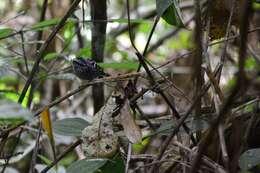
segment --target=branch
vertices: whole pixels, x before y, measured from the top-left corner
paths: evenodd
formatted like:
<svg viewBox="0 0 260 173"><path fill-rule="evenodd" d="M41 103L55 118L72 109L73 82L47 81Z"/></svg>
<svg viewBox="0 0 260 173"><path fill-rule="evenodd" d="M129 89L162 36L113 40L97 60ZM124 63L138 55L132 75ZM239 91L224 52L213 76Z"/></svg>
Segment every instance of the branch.
<svg viewBox="0 0 260 173"><path fill-rule="evenodd" d="M18 103L22 103L23 100L29 87L30 86L37 71L38 71L39 65L42 59L47 48L50 43L54 38L61 28L66 24L66 20L70 17L80 2L82 0L75 0L72 4L69 10L68 11L61 20L58 24L54 29L45 42L41 47L36 55L37 58L31 71L30 75L27 80L20 96L18 100Z"/></svg>

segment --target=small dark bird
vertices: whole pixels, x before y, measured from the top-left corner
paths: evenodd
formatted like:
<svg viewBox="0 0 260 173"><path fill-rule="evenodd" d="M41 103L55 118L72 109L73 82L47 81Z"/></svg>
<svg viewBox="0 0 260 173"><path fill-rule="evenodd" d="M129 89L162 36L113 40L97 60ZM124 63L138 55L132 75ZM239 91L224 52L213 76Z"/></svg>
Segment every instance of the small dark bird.
<svg viewBox="0 0 260 173"><path fill-rule="evenodd" d="M93 60L89 59L85 59L81 57L79 57L72 60L72 64L73 70L75 75L81 79L86 80L92 80L96 78L101 78L105 76L109 76L109 75L105 73L101 67Z"/></svg>

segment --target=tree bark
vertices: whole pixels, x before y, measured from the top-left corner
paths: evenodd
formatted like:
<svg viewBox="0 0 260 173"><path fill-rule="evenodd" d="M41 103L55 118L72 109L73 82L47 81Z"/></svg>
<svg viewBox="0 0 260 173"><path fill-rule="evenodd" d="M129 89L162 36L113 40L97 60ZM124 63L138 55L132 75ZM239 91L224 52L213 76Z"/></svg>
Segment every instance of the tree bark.
<svg viewBox="0 0 260 173"><path fill-rule="evenodd" d="M92 59L96 61L97 62L102 62L104 58L104 53L106 38L106 29L107 23L105 22L95 22L98 20L103 20L101 21L107 20L107 11L106 0L90 0L91 12L91 19L93 20L93 24L91 29L92 33L91 47L92 51ZM94 112L96 113L104 104L104 85L102 84L97 84L95 85L94 85L92 90L94 106Z"/></svg>

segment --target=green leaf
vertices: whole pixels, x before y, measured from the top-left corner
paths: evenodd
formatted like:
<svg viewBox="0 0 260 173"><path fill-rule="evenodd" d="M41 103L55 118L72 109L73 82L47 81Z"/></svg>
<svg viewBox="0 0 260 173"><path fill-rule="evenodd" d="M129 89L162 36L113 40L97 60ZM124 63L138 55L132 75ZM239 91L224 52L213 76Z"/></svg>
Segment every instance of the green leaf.
<svg viewBox="0 0 260 173"><path fill-rule="evenodd" d="M125 166L124 159L119 155L121 154L116 154L114 158L110 161L108 161L105 165L100 168L100 169L102 172L103 173L120 173L124 172L125 168Z"/></svg>
<svg viewBox="0 0 260 173"><path fill-rule="evenodd" d="M257 166L260 162L260 148L254 148L256 149L251 149L244 152L240 157L239 161L239 165L242 170L248 170L254 167L255 166Z"/></svg>
<svg viewBox="0 0 260 173"><path fill-rule="evenodd" d="M74 35L74 27L75 29L74 22L71 20L69 20L66 24L64 28L64 34L63 32L64 38L67 40L65 41L70 41L71 39Z"/></svg>
<svg viewBox="0 0 260 173"><path fill-rule="evenodd" d="M38 156L44 163L48 165L52 163L52 161L45 156L40 154L38 154Z"/></svg>
<svg viewBox="0 0 260 173"><path fill-rule="evenodd" d="M255 11L260 10L260 0L254 0L253 7L253 8Z"/></svg>
<svg viewBox="0 0 260 173"><path fill-rule="evenodd" d="M48 61L47 62L52 60L58 57L59 54L56 52L50 52L52 53L48 53L46 56L45 54L44 61Z"/></svg>
<svg viewBox="0 0 260 173"><path fill-rule="evenodd" d="M110 68L120 70L135 70L137 69L139 64L137 63L139 62L135 62L125 61L127 62L116 63L118 62L108 63L97 63L103 68Z"/></svg>
<svg viewBox="0 0 260 173"><path fill-rule="evenodd" d="M56 18L55 19L51 19L45 20L41 22L35 24L30 27L31 30L40 30L46 27L48 27L58 24L60 21L60 19Z"/></svg>
<svg viewBox="0 0 260 173"><path fill-rule="evenodd" d="M135 144L132 145L133 151L135 153L141 153L146 147L147 149L147 147L149 144L151 140L151 138L147 137L145 139L141 139L143 140L139 143Z"/></svg>
<svg viewBox="0 0 260 173"><path fill-rule="evenodd" d="M64 118L66 119L59 120L54 122L53 125L53 129L54 133L65 136L81 136L81 133L83 129L89 125L91 125L88 122L81 118Z"/></svg>
<svg viewBox="0 0 260 173"><path fill-rule="evenodd" d="M156 0L157 15L158 17L162 17L168 24L173 25L179 27L184 27L183 21L182 21L180 9L178 3L177 4L176 0Z"/></svg>
<svg viewBox="0 0 260 173"><path fill-rule="evenodd" d="M85 47L80 49L78 49L80 50L75 53L76 57L91 57L91 48L89 47Z"/></svg>
<svg viewBox="0 0 260 173"><path fill-rule="evenodd" d="M157 16L161 17L165 11L169 8L170 4L171 6L173 2L172 0L156 0L156 4Z"/></svg>
<svg viewBox="0 0 260 173"><path fill-rule="evenodd" d="M73 163L68 167L67 172L68 173L92 173L94 172L104 165L108 160L106 159L82 159L84 160L80 160Z"/></svg>
<svg viewBox="0 0 260 173"><path fill-rule="evenodd" d="M248 57L246 60L245 65L245 69L248 70L252 70L257 67L257 63L253 57Z"/></svg>
<svg viewBox="0 0 260 173"><path fill-rule="evenodd" d="M0 29L0 39L2 39L10 35L14 32L14 30L10 28L4 28Z"/></svg>

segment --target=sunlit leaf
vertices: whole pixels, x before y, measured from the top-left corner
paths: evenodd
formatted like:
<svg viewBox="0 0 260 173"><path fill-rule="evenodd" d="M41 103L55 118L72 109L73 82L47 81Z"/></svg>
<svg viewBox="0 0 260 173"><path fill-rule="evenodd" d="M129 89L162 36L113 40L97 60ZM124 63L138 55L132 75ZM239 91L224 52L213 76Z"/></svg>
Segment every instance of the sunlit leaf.
<svg viewBox="0 0 260 173"><path fill-rule="evenodd" d="M50 61L57 58L59 54L56 52L50 52L52 53L48 53L46 56L45 54L44 61Z"/></svg>
<svg viewBox="0 0 260 173"><path fill-rule="evenodd" d="M92 173L94 172L104 165L108 160L106 159L82 159L84 160L80 160L73 163L68 167L67 172L68 173Z"/></svg>
<svg viewBox="0 0 260 173"><path fill-rule="evenodd" d="M74 35L74 30L75 26L74 25L74 21L73 23L70 19L70 21L68 21L64 28L64 38L66 39L66 43L68 43Z"/></svg>
<svg viewBox="0 0 260 173"><path fill-rule="evenodd" d="M91 48L89 47L85 47L80 49L78 49L80 50L75 53L76 57L91 57Z"/></svg>
<svg viewBox="0 0 260 173"><path fill-rule="evenodd" d="M239 161L239 165L242 170L248 170L259 164L260 164L260 148L254 148L256 149L251 149L244 152L240 157Z"/></svg>
<svg viewBox="0 0 260 173"><path fill-rule="evenodd" d="M61 135L68 136L81 136L82 130L90 124L82 118L66 118L61 120L56 121L53 123L53 127L54 133Z"/></svg>
<svg viewBox="0 0 260 173"><path fill-rule="evenodd" d="M140 143L137 143L132 145L133 149L134 152L137 153L143 152L141 151L146 148L148 146L150 142L150 138L146 137L148 138L143 139Z"/></svg>

